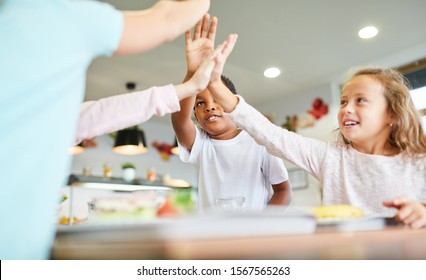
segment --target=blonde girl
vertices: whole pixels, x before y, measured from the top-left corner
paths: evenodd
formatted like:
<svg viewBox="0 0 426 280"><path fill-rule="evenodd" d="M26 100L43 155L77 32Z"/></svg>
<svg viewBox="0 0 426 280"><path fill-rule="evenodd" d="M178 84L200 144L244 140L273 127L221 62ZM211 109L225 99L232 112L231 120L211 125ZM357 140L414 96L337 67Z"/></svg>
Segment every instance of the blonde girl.
<svg viewBox="0 0 426 280"><path fill-rule="evenodd" d="M245 102L241 96L236 96L222 87L219 78L228 54L217 56L217 63L208 88L217 101L237 125L246 131L260 144L265 146L269 152L286 160L306 170L321 182L323 189L323 205L340 204L349 204L359 207L367 214L378 214L386 216L393 216L413 228L426 227L426 145L425 134L420 122L420 118L411 100L408 88L402 75L392 69L372 68L364 68L352 75L342 88L341 103L338 115L339 131L343 141L329 142L306 138L275 125L266 119L261 113Z"/></svg>

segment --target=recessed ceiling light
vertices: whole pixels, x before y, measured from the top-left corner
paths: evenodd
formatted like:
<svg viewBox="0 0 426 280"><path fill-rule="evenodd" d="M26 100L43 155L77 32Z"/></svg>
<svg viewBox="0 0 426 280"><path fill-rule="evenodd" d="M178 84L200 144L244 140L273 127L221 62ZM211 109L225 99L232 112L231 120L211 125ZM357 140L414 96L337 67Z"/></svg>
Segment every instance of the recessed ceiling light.
<svg viewBox="0 0 426 280"><path fill-rule="evenodd" d="M278 77L281 73L281 70L275 67L269 67L271 68L267 68L264 72L264 76L268 78L274 78Z"/></svg>
<svg viewBox="0 0 426 280"><path fill-rule="evenodd" d="M378 33L379 32L377 28L373 26L368 26L363 28L358 32L358 36L363 39L369 39L375 37Z"/></svg>

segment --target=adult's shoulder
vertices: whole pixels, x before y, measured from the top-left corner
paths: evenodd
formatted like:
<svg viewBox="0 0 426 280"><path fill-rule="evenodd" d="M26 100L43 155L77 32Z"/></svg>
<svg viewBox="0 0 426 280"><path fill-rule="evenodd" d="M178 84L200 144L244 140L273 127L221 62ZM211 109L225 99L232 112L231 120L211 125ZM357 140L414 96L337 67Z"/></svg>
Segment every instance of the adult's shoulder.
<svg viewBox="0 0 426 280"><path fill-rule="evenodd" d="M110 4L105 2L80 0L82 1L65 1L70 2L68 11L66 13L73 22L73 26L80 36L84 37L87 47L94 52L97 56L104 55L109 56L117 49L124 29L124 20L123 13Z"/></svg>

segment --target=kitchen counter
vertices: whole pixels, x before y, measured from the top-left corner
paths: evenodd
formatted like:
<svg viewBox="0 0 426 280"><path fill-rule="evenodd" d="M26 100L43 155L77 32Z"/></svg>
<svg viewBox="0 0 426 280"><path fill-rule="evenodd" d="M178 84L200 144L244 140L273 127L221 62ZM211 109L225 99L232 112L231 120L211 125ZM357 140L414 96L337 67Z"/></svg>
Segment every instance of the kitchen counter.
<svg viewBox="0 0 426 280"><path fill-rule="evenodd" d="M59 231L52 252L52 259L231 259L386 259L426 259L426 230L412 230L399 226L386 225L379 229L361 230L326 226L312 227L312 222L305 217L301 220L288 220L289 227L275 228L276 222L272 220L263 222L263 230L256 230L261 224L260 220L251 220L246 223L238 223L234 221L214 230L205 226L209 224L213 227L220 226L221 221L207 218L204 223L194 222L187 224L180 222L173 222L174 227L170 227L170 223L166 222L149 226L127 225L115 226L103 229L94 227L78 230L71 229ZM252 225L250 232L244 230L244 226Z"/></svg>

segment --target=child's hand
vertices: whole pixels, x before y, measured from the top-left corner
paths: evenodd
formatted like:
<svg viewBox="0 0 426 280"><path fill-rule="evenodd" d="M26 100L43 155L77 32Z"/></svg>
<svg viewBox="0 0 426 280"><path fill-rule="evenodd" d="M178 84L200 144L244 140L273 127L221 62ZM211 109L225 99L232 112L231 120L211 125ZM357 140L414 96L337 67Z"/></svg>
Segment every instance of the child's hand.
<svg viewBox="0 0 426 280"><path fill-rule="evenodd" d="M426 206L423 204L413 200L407 197L402 197L389 201L383 201L383 205L387 207L393 207L399 209L397 214L395 218L398 221L400 221L409 226L413 229L418 229L426 226Z"/></svg>
<svg viewBox="0 0 426 280"><path fill-rule="evenodd" d="M186 41L186 52L187 70L190 74L194 73L205 59L214 52L214 43L216 32L217 22L217 18L213 17L210 23L210 27L209 28L210 15L206 14L196 25L194 29L194 33L191 39L191 30L187 31L185 35Z"/></svg>
<svg viewBox="0 0 426 280"><path fill-rule="evenodd" d="M223 49L216 57L216 65L213 71L213 73L211 79L211 83L222 83L221 78L225 63L229 55L232 51L236 43L238 36L237 34L230 34L225 42L225 45Z"/></svg>
<svg viewBox="0 0 426 280"><path fill-rule="evenodd" d="M217 46L215 50L211 53L204 59L196 70L194 74L191 78L187 83L191 85L192 91L192 95L198 94L198 93L206 88L209 83L211 79L212 73L216 63L217 56L222 54L229 46L229 38L228 40Z"/></svg>

